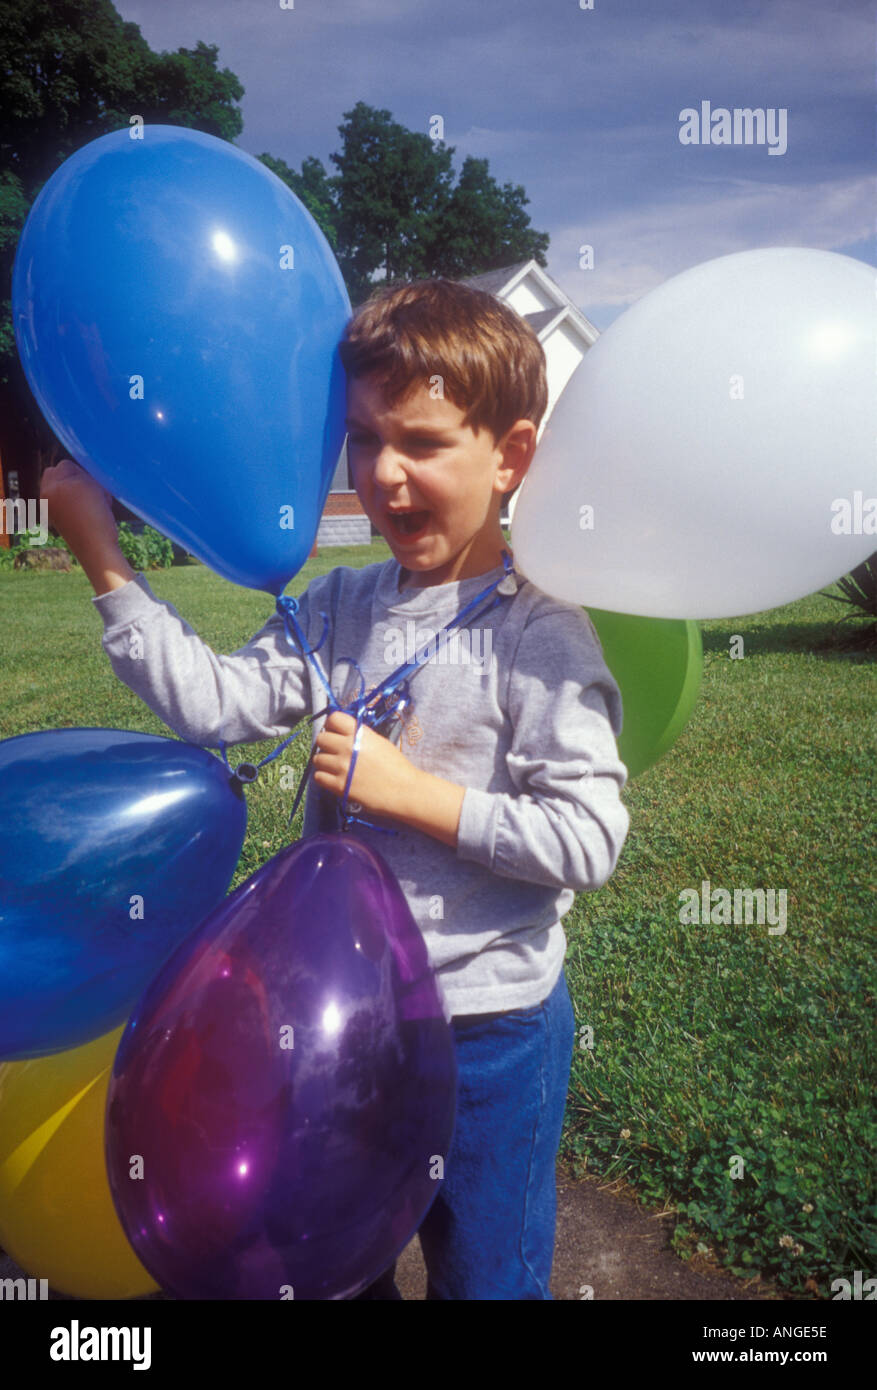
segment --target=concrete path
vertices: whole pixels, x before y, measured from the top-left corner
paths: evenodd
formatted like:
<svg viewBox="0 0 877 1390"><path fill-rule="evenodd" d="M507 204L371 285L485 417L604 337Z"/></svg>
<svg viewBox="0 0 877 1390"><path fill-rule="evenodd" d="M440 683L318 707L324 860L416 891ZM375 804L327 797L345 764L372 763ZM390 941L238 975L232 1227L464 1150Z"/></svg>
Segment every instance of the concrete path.
<svg viewBox="0 0 877 1390"><path fill-rule="evenodd" d="M555 1300L566 1301L587 1298L589 1288L595 1300L773 1300L789 1298L757 1278L744 1282L698 1258L696 1262L683 1262L669 1246L676 1213L649 1212L638 1205L633 1194L620 1184L604 1184L597 1178L578 1179L559 1166L557 1231L551 1288ZM401 1255L397 1267L397 1285L405 1300L425 1300L426 1273L416 1237ZM14 1278L26 1275L9 1257L0 1251L0 1278ZM50 1292L50 1298L65 1299L65 1295ZM157 1294L150 1297L162 1300L167 1295Z"/></svg>
<svg viewBox="0 0 877 1390"><path fill-rule="evenodd" d="M675 1222L675 1213L647 1213L621 1184L605 1185L596 1178L577 1179L558 1166L558 1215L551 1289L555 1301L580 1300L589 1296L596 1300L766 1300L784 1297L756 1278L745 1283L726 1273L712 1268L699 1256L696 1267L680 1259L668 1245ZM416 1237L398 1261L396 1284L405 1299L424 1300L426 1289L426 1271Z"/></svg>

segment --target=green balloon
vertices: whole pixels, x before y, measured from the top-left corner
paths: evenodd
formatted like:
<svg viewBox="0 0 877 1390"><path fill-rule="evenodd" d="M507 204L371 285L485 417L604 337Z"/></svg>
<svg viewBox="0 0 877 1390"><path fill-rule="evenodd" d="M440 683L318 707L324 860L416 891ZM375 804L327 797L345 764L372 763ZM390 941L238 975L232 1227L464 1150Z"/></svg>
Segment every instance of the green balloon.
<svg viewBox="0 0 877 1390"><path fill-rule="evenodd" d="M700 626L693 620L651 618L588 608L587 612L597 632L607 665L620 688L624 710L623 729L618 741L619 756L628 768L630 780L657 761L668 751L690 718L700 687L703 659Z"/></svg>

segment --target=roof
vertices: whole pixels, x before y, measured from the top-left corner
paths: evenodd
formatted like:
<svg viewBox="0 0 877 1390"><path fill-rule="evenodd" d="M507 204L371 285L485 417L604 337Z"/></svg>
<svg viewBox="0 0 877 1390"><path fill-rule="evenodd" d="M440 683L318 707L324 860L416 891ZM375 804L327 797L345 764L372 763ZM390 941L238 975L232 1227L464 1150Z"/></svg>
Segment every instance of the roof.
<svg viewBox="0 0 877 1390"><path fill-rule="evenodd" d="M559 306L553 306L544 310L529 314L523 316L537 334L566 311Z"/></svg>
<svg viewBox="0 0 877 1390"><path fill-rule="evenodd" d="M531 258L485 274L465 279L460 282L474 288L482 289L500 297L505 290L511 291L520 283L529 277L541 285L546 296L554 300L554 307L523 316L539 334L550 324L566 319L572 322L589 347L599 335L599 331L573 302L560 286L538 263L535 259Z"/></svg>
<svg viewBox="0 0 877 1390"><path fill-rule="evenodd" d="M530 263L528 259L502 268L489 271L475 276L462 278L459 283L474 288L480 289L490 293L495 294L502 290L513 277Z"/></svg>
<svg viewBox="0 0 877 1390"><path fill-rule="evenodd" d="M461 278L455 282L470 287L480 289L492 294L497 294L504 288L511 278L530 264L530 260L523 260L512 265L482 273L474 276ZM358 309L361 305L357 304L354 308Z"/></svg>
<svg viewBox="0 0 877 1390"><path fill-rule="evenodd" d="M567 319L573 323L588 346L592 345L599 335L599 330L578 308L555 280L534 259L530 258L477 275L459 279L457 283L492 294L499 299L503 292L529 276L540 282L547 297L554 299L555 306L532 314L522 315L538 334L556 320Z"/></svg>

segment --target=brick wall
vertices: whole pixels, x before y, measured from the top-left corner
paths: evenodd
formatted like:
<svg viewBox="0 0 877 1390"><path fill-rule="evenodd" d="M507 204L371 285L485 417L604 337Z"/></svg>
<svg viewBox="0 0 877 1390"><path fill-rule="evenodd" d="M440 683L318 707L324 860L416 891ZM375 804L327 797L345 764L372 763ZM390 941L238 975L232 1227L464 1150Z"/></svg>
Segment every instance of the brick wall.
<svg viewBox="0 0 877 1390"><path fill-rule="evenodd" d="M355 491L332 491L328 495L319 526L316 541L316 547L369 544L371 540L371 526Z"/></svg>
<svg viewBox="0 0 877 1390"><path fill-rule="evenodd" d="M362 517L365 515L356 492L329 492L323 513L323 517Z"/></svg>
<svg viewBox="0 0 877 1390"><path fill-rule="evenodd" d="M316 541L318 548L345 545L369 544L371 540L371 527L368 519L364 514L352 515L329 516L324 512L318 531Z"/></svg>

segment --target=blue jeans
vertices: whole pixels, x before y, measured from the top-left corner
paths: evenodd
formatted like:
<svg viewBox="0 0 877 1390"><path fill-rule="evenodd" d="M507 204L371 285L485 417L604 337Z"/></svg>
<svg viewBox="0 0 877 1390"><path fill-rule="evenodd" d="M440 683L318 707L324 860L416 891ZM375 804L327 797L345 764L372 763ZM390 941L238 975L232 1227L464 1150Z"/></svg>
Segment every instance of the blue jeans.
<svg viewBox="0 0 877 1390"><path fill-rule="evenodd" d="M575 1019L563 971L555 987L541 1004L529 1009L452 1020L458 1061L458 1101L456 1126L441 1187L418 1232L428 1275L427 1300L551 1300L549 1281L553 1255L556 1215L555 1161L560 1140L575 1036ZM358 1299L399 1299L392 1266L360 1295Z"/></svg>

